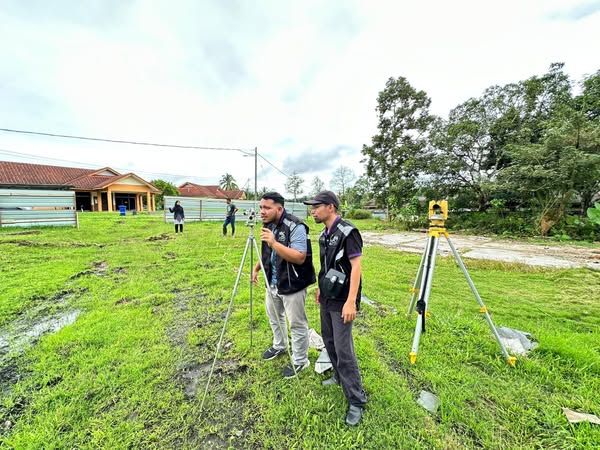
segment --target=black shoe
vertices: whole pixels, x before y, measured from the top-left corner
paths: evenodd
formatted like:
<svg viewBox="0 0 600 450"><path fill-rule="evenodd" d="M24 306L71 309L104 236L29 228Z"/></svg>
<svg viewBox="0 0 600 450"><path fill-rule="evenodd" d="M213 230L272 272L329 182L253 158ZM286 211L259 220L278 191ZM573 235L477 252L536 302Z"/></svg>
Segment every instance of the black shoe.
<svg viewBox="0 0 600 450"><path fill-rule="evenodd" d="M346 418L346 424L350 426L356 426L361 420L364 410L364 408L352 405L350 405L348 411Z"/></svg>
<svg viewBox="0 0 600 450"><path fill-rule="evenodd" d="M292 378L296 376L301 371L310 366L310 362L308 360L305 364L301 365L294 365L294 368L290 365L284 368L283 372L283 377L286 378Z"/></svg>
<svg viewBox="0 0 600 450"><path fill-rule="evenodd" d="M271 347L265 351L262 356L264 360L271 360L287 352L286 351L285 349L276 349L272 347Z"/></svg>

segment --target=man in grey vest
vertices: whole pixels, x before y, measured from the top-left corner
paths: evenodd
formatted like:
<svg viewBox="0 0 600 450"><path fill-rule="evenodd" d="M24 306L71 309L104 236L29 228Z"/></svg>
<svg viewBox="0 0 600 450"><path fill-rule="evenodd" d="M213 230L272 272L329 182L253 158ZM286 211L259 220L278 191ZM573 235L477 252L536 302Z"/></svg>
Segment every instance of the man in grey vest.
<svg viewBox="0 0 600 450"><path fill-rule="evenodd" d="M311 214L317 223L322 223L326 226L319 239L321 268L318 277L319 288L316 294L316 300L320 305L321 333L334 370L333 376L327 380L323 381L323 385L341 385L349 404L346 420L347 425L357 425L361 420L367 399L363 386L354 349L352 334L352 325L360 306L361 290L361 269L362 239L358 230L349 222L342 219L338 214L339 200L332 191L324 191L317 194L314 199L303 202L311 207Z"/></svg>
<svg viewBox="0 0 600 450"><path fill-rule="evenodd" d="M314 268L312 262L312 252L306 224L292 214L287 213L284 207L284 199L277 191L263 194L260 204L260 215L264 225L261 231L262 249L261 258L270 287L266 294L266 308L273 334L273 345L263 353L263 360L270 360L287 353L288 343L288 334L286 316L290 323L293 365L286 367L283 371L284 378L291 378L310 365L308 358L308 321L305 310L306 288L316 281ZM261 264L257 263L253 271L253 281L257 283Z"/></svg>

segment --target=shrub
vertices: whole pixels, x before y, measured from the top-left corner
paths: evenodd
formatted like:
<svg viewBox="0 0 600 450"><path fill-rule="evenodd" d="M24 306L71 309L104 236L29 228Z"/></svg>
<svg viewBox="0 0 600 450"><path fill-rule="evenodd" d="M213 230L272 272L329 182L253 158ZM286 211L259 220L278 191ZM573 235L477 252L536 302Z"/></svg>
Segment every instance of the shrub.
<svg viewBox="0 0 600 450"><path fill-rule="evenodd" d="M354 209L356 210L351 210L347 213L346 217L350 219L368 219L372 218L372 214L370 211L362 209Z"/></svg>

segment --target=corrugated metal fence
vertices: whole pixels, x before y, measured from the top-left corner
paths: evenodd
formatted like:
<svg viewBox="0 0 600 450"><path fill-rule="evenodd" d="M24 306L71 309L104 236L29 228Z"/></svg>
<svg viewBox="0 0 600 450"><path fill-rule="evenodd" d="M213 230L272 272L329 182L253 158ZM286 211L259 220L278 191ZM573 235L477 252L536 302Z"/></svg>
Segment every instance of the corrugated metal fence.
<svg viewBox="0 0 600 450"><path fill-rule="evenodd" d="M174 207L175 201L179 200L184 210L185 217L185 221L219 221L224 220L226 213L226 201L218 199L211 199L192 197L185 197L165 196L164 201L165 209L164 214L165 222L173 222L173 214L168 211L168 207ZM302 219L306 219L308 213L307 206L301 203L286 202L285 207L287 211ZM250 200L232 200L233 204L239 209L236 215L236 220L245 220L244 211L249 210L255 207L254 201ZM257 209L257 219L259 212Z"/></svg>
<svg viewBox="0 0 600 450"><path fill-rule="evenodd" d="M71 191L45 190L0 189L0 227L14 226L18 227L41 226L78 226L77 213L75 209L75 192Z"/></svg>

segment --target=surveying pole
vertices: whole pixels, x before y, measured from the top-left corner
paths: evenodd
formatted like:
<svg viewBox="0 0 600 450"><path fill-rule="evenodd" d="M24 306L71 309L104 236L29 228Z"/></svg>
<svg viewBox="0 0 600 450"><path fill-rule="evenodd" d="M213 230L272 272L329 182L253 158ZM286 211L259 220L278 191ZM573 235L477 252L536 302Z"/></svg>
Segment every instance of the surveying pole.
<svg viewBox="0 0 600 450"><path fill-rule="evenodd" d="M456 262L462 271L473 294L480 307L479 311L485 318L508 364L514 368L517 359L510 355L502 341L488 311L477 290L460 256L454 246L445 227L445 222L448 217L448 203L445 199L439 201L430 201L428 213L429 223L427 243L421 259L414 285L410 290L412 294L408 309L409 317L415 310L418 314L413 340L411 352L409 353L410 363L415 364L416 362L420 338L425 331L426 318L429 317L429 300L434 272L436 255L438 250L439 240L441 236L445 237Z"/></svg>

